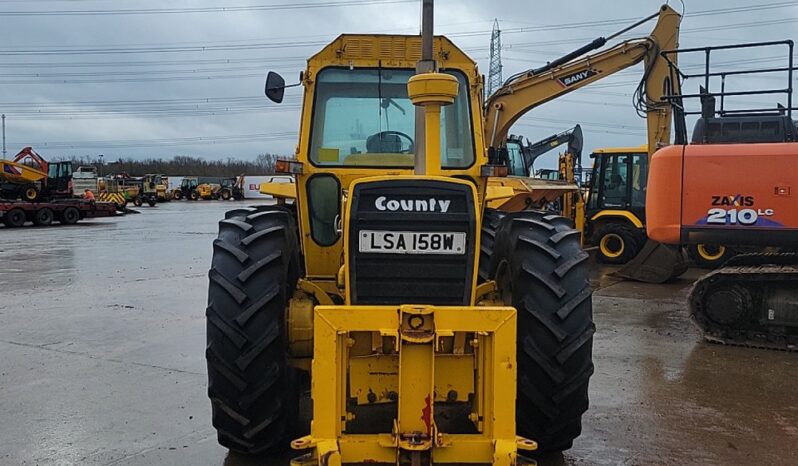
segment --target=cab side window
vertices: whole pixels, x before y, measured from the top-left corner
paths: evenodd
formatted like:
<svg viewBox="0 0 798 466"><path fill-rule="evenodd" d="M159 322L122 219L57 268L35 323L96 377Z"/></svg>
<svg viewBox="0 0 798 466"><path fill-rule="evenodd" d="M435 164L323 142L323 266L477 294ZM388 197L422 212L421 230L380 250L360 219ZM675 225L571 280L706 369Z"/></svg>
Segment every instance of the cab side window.
<svg viewBox="0 0 798 466"><path fill-rule="evenodd" d="M339 218L341 201L340 186L338 180L332 175L321 174L311 177L307 183L307 192L309 207L311 236L314 241L322 246L329 246L337 242L339 236L337 230L336 219Z"/></svg>

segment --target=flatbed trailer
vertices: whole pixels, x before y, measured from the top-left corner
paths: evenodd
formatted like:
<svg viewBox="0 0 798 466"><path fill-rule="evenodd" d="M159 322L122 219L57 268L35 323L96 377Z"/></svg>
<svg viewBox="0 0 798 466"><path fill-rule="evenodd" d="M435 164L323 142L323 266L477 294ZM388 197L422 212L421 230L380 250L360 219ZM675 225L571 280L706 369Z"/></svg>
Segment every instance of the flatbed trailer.
<svg viewBox="0 0 798 466"><path fill-rule="evenodd" d="M116 215L116 207L110 202L98 202L75 198L73 199L59 199L46 202L31 202L0 199L0 220L6 227L20 227L31 221L36 226L47 226L56 221L61 224L68 225L74 224L85 218L104 217Z"/></svg>

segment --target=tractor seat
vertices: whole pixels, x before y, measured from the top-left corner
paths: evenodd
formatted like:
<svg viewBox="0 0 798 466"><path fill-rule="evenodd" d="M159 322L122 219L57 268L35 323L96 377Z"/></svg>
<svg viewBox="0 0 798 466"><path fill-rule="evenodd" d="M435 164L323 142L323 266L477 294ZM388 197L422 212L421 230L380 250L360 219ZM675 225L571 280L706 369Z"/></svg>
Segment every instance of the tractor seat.
<svg viewBox="0 0 798 466"><path fill-rule="evenodd" d="M367 138L366 145L366 149L368 153L402 153L402 140L398 135L392 134L375 134Z"/></svg>

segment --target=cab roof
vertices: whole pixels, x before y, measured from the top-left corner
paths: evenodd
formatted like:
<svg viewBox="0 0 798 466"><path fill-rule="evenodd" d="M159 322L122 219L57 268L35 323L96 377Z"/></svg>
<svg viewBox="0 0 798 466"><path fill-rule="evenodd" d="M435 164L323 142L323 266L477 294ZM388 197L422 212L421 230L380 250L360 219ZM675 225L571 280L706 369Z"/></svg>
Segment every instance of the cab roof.
<svg viewBox="0 0 798 466"><path fill-rule="evenodd" d="M644 144L639 146L633 147L620 147L602 148L596 149L592 152L595 154L602 154L625 153L648 153L648 144Z"/></svg>
<svg viewBox="0 0 798 466"><path fill-rule="evenodd" d="M308 65L319 67L330 65L380 66L399 68L415 68L416 63L421 59L421 36L417 35L347 34L343 34L308 59ZM435 36L433 43L433 56L441 68L450 67L464 69L476 69L476 63L450 40L443 36Z"/></svg>

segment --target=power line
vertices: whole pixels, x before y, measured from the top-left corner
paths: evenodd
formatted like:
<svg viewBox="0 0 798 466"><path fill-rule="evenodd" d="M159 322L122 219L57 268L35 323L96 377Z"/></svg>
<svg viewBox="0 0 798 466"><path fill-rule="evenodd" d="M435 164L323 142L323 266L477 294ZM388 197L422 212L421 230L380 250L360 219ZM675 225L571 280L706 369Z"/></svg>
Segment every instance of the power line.
<svg viewBox="0 0 798 466"><path fill-rule="evenodd" d="M0 103L0 106L7 107L20 107L24 108L35 107L67 107L76 105L109 106L132 105L147 105L167 103L199 104L210 103L229 103L246 101L263 100L262 96L228 96L226 97L201 97L191 98L157 99L125 100L98 100L49 102L43 103L33 104L26 102L8 102ZM286 102L292 97L287 96Z"/></svg>
<svg viewBox="0 0 798 466"><path fill-rule="evenodd" d="M201 81L225 79L238 79L259 77L263 77L263 73L247 73L243 74L217 75L194 76L153 77L151 78L146 77L132 78L106 79L53 79L32 81L26 80L0 80L0 84L75 84L98 83L143 83L154 82L177 81Z"/></svg>
<svg viewBox="0 0 798 466"><path fill-rule="evenodd" d="M294 131L287 132L216 136L203 136L179 138L171 138L144 140L113 140L73 141L10 143L12 145L32 145L43 148L54 149L78 149L101 148L128 148L174 146L193 146L213 144L222 144L245 143L261 141L295 139L298 134Z"/></svg>
<svg viewBox="0 0 798 466"><path fill-rule="evenodd" d="M293 42L263 43L258 43L231 45L201 45L155 46L113 47L72 48L22 49L16 48L0 49L0 56L31 55L82 55L105 54L129 54L152 53L176 53L222 51L233 51L292 48L326 45L328 41L291 41Z"/></svg>
<svg viewBox="0 0 798 466"><path fill-rule="evenodd" d="M249 42L247 41L221 41L199 44L193 43L151 44L107 47L103 48L93 47L80 47L46 46L23 50L18 48L0 49L0 55L31 55L76 54L139 53L163 53L201 51L269 49L292 47L302 47L326 45L329 41L308 41L288 40L278 43L266 43L267 39L255 39L253 43L239 44L231 44L227 42ZM531 33L589 26L607 26L627 23L639 18L619 18L606 20L563 23L552 25L541 25L530 27L506 28L501 31L505 34ZM751 6L722 9L715 9L691 12L688 17L712 16L781 8L798 5L798 1L791 1ZM689 29L683 33L733 29L748 26L770 25L798 21L795 17L768 21L757 21ZM457 31L446 35L449 37L466 37L491 34L492 30ZM341 3L352 3L356 1L376 3L400 3L411 2L417 0L349 0ZM527 43L534 45L568 43L576 42L577 38L551 41ZM283 39L306 39L311 36L284 37ZM322 34L314 37L335 36L332 33L328 35Z"/></svg>
<svg viewBox="0 0 798 466"><path fill-rule="evenodd" d="M340 1L327 1L310 3L265 5L246 5L215 7L156 8L138 9L104 9L82 10L52 10L38 11L34 10L0 11L0 16L99 16L122 15L145 15L168 14L211 13L229 13L259 11L292 10L356 6L410 3L416 3L418 0L342 0Z"/></svg>
<svg viewBox="0 0 798 466"><path fill-rule="evenodd" d="M292 65L301 64L308 58L304 56L291 56L287 57L254 57L206 59L172 60L149 60L73 62L26 62L0 63L0 68L77 68L84 67L99 68L122 67L169 66L200 65L226 65L240 63L257 63L261 65L278 63Z"/></svg>

